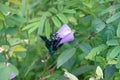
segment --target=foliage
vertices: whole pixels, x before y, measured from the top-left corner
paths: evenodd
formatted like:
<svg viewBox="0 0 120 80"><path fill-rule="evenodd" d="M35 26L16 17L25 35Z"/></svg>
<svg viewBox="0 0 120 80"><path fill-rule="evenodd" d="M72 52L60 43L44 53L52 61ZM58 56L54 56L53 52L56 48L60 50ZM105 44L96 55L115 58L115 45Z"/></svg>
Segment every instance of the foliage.
<svg viewBox="0 0 120 80"><path fill-rule="evenodd" d="M0 79L8 80L10 75L11 71L18 75L12 80L68 80L64 75L64 69L71 73L69 74L75 77L75 76L80 80L87 80L92 77L98 78L98 74L102 72L102 79L107 80L120 80L120 71L119 73L120 67L120 21L119 23L120 17L120 0L1 0L0 3L0 60ZM51 34L55 33L63 24L68 24L74 33L75 39L72 43L66 43L60 48L55 53L53 57L50 57L44 43L40 38L39 35L45 35L48 39ZM10 62L12 66L6 67L5 63ZM97 66L100 66L100 72L97 70ZM95 71L98 71L96 75Z"/></svg>

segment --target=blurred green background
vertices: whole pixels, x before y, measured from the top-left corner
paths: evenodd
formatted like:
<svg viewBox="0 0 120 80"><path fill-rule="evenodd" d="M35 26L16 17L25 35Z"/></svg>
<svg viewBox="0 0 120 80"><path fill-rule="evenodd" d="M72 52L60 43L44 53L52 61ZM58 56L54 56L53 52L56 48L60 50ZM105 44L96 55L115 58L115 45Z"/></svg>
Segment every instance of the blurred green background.
<svg viewBox="0 0 120 80"><path fill-rule="evenodd" d="M10 74L13 71L17 76L12 80L72 80L73 76L81 80L120 80L120 23L120 0L0 0L0 80L9 80ZM45 45L44 41L40 39L39 35L43 35L49 38L51 34L56 32L63 24L67 24L71 28L74 33L75 41L68 43L66 43L54 53L53 57L50 57L49 53ZM67 72L71 73L68 78L64 76L64 72ZM9 62L12 66L6 67L4 64Z"/></svg>

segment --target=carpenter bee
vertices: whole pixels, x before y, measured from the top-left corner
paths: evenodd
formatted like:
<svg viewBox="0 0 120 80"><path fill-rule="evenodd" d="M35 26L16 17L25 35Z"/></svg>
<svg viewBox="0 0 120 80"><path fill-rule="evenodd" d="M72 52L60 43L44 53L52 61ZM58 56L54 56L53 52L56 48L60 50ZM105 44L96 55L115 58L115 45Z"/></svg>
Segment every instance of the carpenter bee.
<svg viewBox="0 0 120 80"><path fill-rule="evenodd" d="M46 36L40 36L40 38L44 41L46 46L49 51L50 56L53 56L54 52L64 44L59 44L59 43L61 40L61 38L57 37L56 34L51 34L49 39L48 40Z"/></svg>

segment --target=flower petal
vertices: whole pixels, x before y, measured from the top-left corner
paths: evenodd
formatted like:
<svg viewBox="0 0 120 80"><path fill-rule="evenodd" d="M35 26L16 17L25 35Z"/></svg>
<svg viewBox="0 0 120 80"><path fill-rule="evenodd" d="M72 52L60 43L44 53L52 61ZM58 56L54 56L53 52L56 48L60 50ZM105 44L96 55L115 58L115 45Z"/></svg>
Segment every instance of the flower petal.
<svg viewBox="0 0 120 80"><path fill-rule="evenodd" d="M12 79L16 77L16 75L12 72L10 75L10 79Z"/></svg>
<svg viewBox="0 0 120 80"><path fill-rule="evenodd" d="M103 72L100 66L97 66L96 71L96 75L97 73L98 78L103 78Z"/></svg>
<svg viewBox="0 0 120 80"><path fill-rule="evenodd" d="M70 79L71 80L78 80L78 78L74 75L68 72L64 72L64 76Z"/></svg>
<svg viewBox="0 0 120 80"><path fill-rule="evenodd" d="M1 54L4 50L1 46L0 48L0 52Z"/></svg>
<svg viewBox="0 0 120 80"><path fill-rule="evenodd" d="M73 33L70 33L70 34L63 38L62 39L59 44L59 45L64 43L69 42L74 40L74 36Z"/></svg>
<svg viewBox="0 0 120 80"><path fill-rule="evenodd" d="M67 24L64 24L56 33L57 35L56 36L60 38L61 38L61 40L59 44L58 45L68 42L73 41L74 40L74 36L73 33Z"/></svg>
<svg viewBox="0 0 120 80"><path fill-rule="evenodd" d="M72 32L68 25L66 24L65 24L55 33L57 33L57 37L64 38L64 37Z"/></svg>
<svg viewBox="0 0 120 80"><path fill-rule="evenodd" d="M17 75L12 72L10 75L10 80L16 77L16 76ZM8 61L6 64L7 68L10 64Z"/></svg>

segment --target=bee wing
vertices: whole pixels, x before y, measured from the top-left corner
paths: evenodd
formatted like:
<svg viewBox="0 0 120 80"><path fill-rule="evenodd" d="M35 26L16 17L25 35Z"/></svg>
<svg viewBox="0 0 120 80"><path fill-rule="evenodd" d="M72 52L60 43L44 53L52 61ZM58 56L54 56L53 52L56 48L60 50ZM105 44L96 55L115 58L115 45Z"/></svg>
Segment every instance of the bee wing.
<svg viewBox="0 0 120 80"><path fill-rule="evenodd" d="M41 36L40 34L40 38L45 42L46 46L48 49L49 50L50 45L50 41L48 40L46 36Z"/></svg>
<svg viewBox="0 0 120 80"><path fill-rule="evenodd" d="M48 40L46 36L41 36L40 34L40 38L44 41L47 42Z"/></svg>
<svg viewBox="0 0 120 80"><path fill-rule="evenodd" d="M45 42L46 46L49 51L49 53L52 57L54 52L53 49L53 42L49 40L48 40L46 36L40 36L41 39Z"/></svg>

